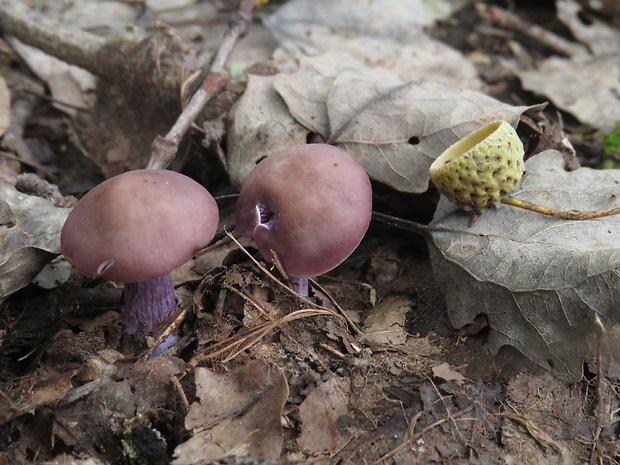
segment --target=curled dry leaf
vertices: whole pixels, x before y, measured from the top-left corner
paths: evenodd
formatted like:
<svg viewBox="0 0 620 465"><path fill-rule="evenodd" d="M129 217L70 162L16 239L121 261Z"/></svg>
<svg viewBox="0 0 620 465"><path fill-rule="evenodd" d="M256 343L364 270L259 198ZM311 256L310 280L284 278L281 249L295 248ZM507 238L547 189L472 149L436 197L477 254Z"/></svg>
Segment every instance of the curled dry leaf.
<svg viewBox="0 0 620 465"><path fill-rule="evenodd" d="M453 368L446 362L443 363L432 368L433 376L437 377L449 382L453 382L459 386L463 384L463 382L467 380L463 375Z"/></svg>
<svg viewBox="0 0 620 465"><path fill-rule="evenodd" d="M551 57L538 64L537 69L529 70L515 68L514 71L525 89L547 97L559 108L569 113L583 123L608 132L614 128L616 121L620 120L620 60L617 54L598 57L587 55L576 56L569 60L557 57Z"/></svg>
<svg viewBox="0 0 620 465"><path fill-rule="evenodd" d="M60 103L53 102L55 106L73 117L77 115L77 107L87 111L91 107L88 94L94 92L96 80L94 75L83 69L60 60L36 48L27 45L14 38L10 38L11 46L29 66L38 77L48 85L53 98Z"/></svg>
<svg viewBox="0 0 620 465"><path fill-rule="evenodd" d="M343 434L338 428L337 423L340 417L347 414L350 394L350 378L332 377L309 394L299 407L299 415L302 423L301 434L297 440L298 445L306 452L313 455L328 453L332 453L340 449L348 440L347 434Z"/></svg>
<svg viewBox="0 0 620 465"><path fill-rule="evenodd" d="M201 463L209 463L231 456L242 457L247 456L257 459L276 459L280 456L283 440L283 436L280 419L283 407L288 395L288 387L285 377L281 372L272 370L263 361L254 361L234 373L215 373L203 368L195 369L196 393L200 400L192 405L185 421L185 428L195 431L193 437L175 448L173 465L187 465L196 463L196 457L201 457Z"/></svg>
<svg viewBox="0 0 620 465"><path fill-rule="evenodd" d="M2 246L0 253L0 301L12 293L27 285L43 268L47 263L60 253L60 232L68 214L68 209L55 207L51 201L21 193L9 185L0 182L0 242Z"/></svg>
<svg viewBox="0 0 620 465"><path fill-rule="evenodd" d="M279 42L282 51L292 57L317 56L330 51L345 52L374 69L387 69L404 81L433 81L466 88L481 88L481 81L473 64L458 51L426 34L423 28L433 23L435 17L449 14L450 9L457 6L436 0L431 3L420 0L384 0L360 3L356 0L294 0L287 3L265 19L265 23Z"/></svg>
<svg viewBox="0 0 620 465"><path fill-rule="evenodd" d="M433 239L429 241L432 262L438 282L445 294L451 323L458 328L473 322L477 315L486 314L490 326L489 347L495 354L503 344L513 346L533 361L551 370L564 379L574 381L581 378L583 361L588 349L586 337L619 323L620 279L620 215L585 221L567 221L505 206L481 216L470 226L471 217L442 200L431 226ZM560 209L598 210L620 206L620 170L599 171L583 168L569 173L563 167L562 155L556 151L546 151L528 160L521 190L514 193L515 197Z"/></svg>
<svg viewBox="0 0 620 465"><path fill-rule="evenodd" d="M385 300L375 307L366 319L364 323L364 331L367 341L373 344L383 344L389 346L398 346L404 344L407 339L407 334L404 328L407 313L412 309L413 303L409 298L398 296L388 296Z"/></svg>
<svg viewBox="0 0 620 465"><path fill-rule="evenodd" d="M247 91L235 112L235 123L229 139L228 170L233 183L240 183L260 159L277 149L304 142L308 132L315 132L351 153L359 160L372 178L402 192L419 193L427 191L429 180L428 169L433 160L454 142L491 121L504 120L515 126L526 107L516 107L505 104L478 92L435 83L403 82L388 70L372 69L341 53L303 59L298 72L258 79L262 87L253 87L252 77ZM274 87L284 100L286 107L274 91Z"/></svg>
<svg viewBox="0 0 620 465"><path fill-rule="evenodd" d="M239 187L259 161L273 152L284 147L305 143L308 130L298 124L290 114L285 105L273 87L275 77L267 76L249 75L247 88L235 108L234 115L234 121L228 133L227 168L231 182Z"/></svg>

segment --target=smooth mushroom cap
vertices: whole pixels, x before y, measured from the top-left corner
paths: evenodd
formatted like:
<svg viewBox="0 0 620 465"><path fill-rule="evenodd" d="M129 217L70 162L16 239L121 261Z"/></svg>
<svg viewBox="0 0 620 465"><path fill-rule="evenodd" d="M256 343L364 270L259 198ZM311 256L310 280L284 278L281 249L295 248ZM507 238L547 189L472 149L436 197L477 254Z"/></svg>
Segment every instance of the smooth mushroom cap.
<svg viewBox="0 0 620 465"><path fill-rule="evenodd" d="M246 179L241 189L236 211L236 228L243 236L253 237L265 261L271 262L271 248L275 251L285 270L292 277L311 277L327 272L342 263L358 246L369 226L372 210L372 189L367 173L358 161L344 150L326 144L311 144L290 147L272 154L258 164Z"/></svg>
<svg viewBox="0 0 620 465"><path fill-rule="evenodd" d="M69 215L61 233L61 248L67 260L79 271L90 276L100 275L107 279L123 283L144 281L168 273L190 259L197 252L209 243L217 230L219 214L215 201L209 192L197 182L177 172L162 170L136 170L113 177L94 188L83 197Z"/></svg>

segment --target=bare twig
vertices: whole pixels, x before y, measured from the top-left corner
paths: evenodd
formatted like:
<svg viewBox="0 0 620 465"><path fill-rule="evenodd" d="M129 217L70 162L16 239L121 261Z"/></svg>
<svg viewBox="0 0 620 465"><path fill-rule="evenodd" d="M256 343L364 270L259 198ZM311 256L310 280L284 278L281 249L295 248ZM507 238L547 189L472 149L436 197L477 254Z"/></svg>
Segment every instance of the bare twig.
<svg viewBox="0 0 620 465"><path fill-rule="evenodd" d="M153 169L164 169L170 165L176 154L179 143L184 135L211 98L225 87L229 80L229 75L226 69L227 62L237 42L247 34L248 25L251 20L253 9L255 5L255 0L241 0L238 11L231 21L230 27L225 34L207 75L200 86L171 129L165 137L158 136L154 142L151 157L147 167Z"/></svg>
<svg viewBox="0 0 620 465"><path fill-rule="evenodd" d="M243 352L258 343L262 339L276 329L290 322L305 318L316 316L339 316L330 310L312 309L300 309L289 314L277 320L254 327L250 329L245 333L240 335L235 335L227 339L206 348L197 354L188 362L192 366L196 366L200 363L206 360L218 360L224 363L231 361Z"/></svg>
<svg viewBox="0 0 620 465"><path fill-rule="evenodd" d="M542 214L568 220L579 220L592 219L610 216L620 214L620 207L610 208L612 209L590 211L572 210L559 210L543 206L527 201L513 197L509 197L502 200L503 204L509 205Z"/></svg>
<svg viewBox="0 0 620 465"><path fill-rule="evenodd" d="M415 232L425 237L430 237L431 228L425 225L412 221L377 212L373 211L372 214L372 219L389 225L395 227Z"/></svg>
<svg viewBox="0 0 620 465"><path fill-rule="evenodd" d="M44 173L47 178L52 180L56 179L56 175L48 168L34 161L26 160L25 159L4 151L0 151L0 156L12 160L17 161L22 164L28 166Z"/></svg>
<svg viewBox="0 0 620 465"><path fill-rule="evenodd" d="M0 0L0 30L4 33L15 37L22 42L37 48L66 62L78 66L94 73L98 72L97 61L97 54L105 44L105 40L92 34L76 29L64 27L56 21L49 18L30 9L21 1L9 0Z"/></svg>
<svg viewBox="0 0 620 465"><path fill-rule="evenodd" d="M583 46L567 40L541 27L531 23L521 18L518 15L499 7L478 2L476 6L479 14L485 19L493 23L502 28L512 30L524 35L544 46L564 55L569 57L586 54L588 50Z"/></svg>
<svg viewBox="0 0 620 465"><path fill-rule="evenodd" d="M98 75L105 75L111 68L120 74L128 66L133 66L131 61L124 63L122 55L118 51L118 38L107 40L83 31L66 27L51 19L37 13L18 1L12 0L0 0L0 31L69 63L81 67ZM154 142L148 168L163 169L169 166L176 154L179 143L192 124L211 98L222 90L230 80L226 67L230 56L237 42L247 34L255 3L261 0L240 0L239 9L232 19L229 27L211 64L210 69L203 82L166 136L158 136ZM122 41L139 44L143 37L128 35ZM170 87L166 81L161 86L171 91L177 91L177 81Z"/></svg>
<svg viewBox="0 0 620 465"><path fill-rule="evenodd" d="M596 390L596 403L597 403L595 416L596 420L594 435L592 443L592 448L590 458L590 463L594 465L601 454L600 441L600 437L604 427L602 423L605 408L604 403L604 395L603 391L606 380L604 376L602 364L602 352L605 336L607 332L605 326L597 316L595 322L599 330L597 334L596 359L596 379L597 383Z"/></svg>

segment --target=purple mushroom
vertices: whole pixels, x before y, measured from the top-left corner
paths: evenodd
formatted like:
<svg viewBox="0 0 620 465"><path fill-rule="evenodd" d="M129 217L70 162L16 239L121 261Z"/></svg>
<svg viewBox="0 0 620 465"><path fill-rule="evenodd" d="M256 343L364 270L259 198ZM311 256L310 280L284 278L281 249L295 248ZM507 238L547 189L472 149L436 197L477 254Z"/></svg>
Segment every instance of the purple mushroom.
<svg viewBox="0 0 620 465"><path fill-rule="evenodd" d="M170 272L187 261L210 242L217 230L219 215L218 208L211 194L197 182L179 173L163 170L136 170L113 177L97 186L84 196L69 215L61 233L61 248L66 258L76 270L90 276L99 276L124 284L124 313L128 334L151 333L154 326L165 319L177 306Z"/></svg>
<svg viewBox="0 0 620 465"><path fill-rule="evenodd" d="M283 267L300 295L308 296L308 278L330 271L344 261L359 245L369 226L372 210L372 193L370 181L364 168L352 155L341 149L326 144L310 144L290 147L274 153L259 163L243 183L236 210L236 228L243 235L253 239L266 262L272 262L272 250L276 253Z"/></svg>

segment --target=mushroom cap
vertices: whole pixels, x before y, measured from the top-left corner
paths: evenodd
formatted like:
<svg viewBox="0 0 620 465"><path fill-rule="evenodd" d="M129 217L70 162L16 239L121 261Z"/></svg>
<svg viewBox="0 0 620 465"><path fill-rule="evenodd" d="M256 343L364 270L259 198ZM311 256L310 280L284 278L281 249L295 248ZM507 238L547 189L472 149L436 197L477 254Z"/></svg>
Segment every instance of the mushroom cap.
<svg viewBox="0 0 620 465"><path fill-rule="evenodd" d="M275 251L286 272L292 277L302 278L315 276L331 270L344 261L360 243L369 226L372 210L372 189L367 173L359 162L346 151L326 144L309 144L290 147L272 154L258 164L245 180L241 189L236 211L236 228L242 235L253 238L266 261L272 262L271 250Z"/></svg>
<svg viewBox="0 0 620 465"><path fill-rule="evenodd" d="M109 179L95 187L81 199L67 218L61 233L61 248L67 260L80 272L90 276L100 275L107 279L119 282L141 282L168 273L188 260L211 241L217 229L219 217L218 207L210 193L200 184L188 177L174 171L145 169L127 172Z"/></svg>

